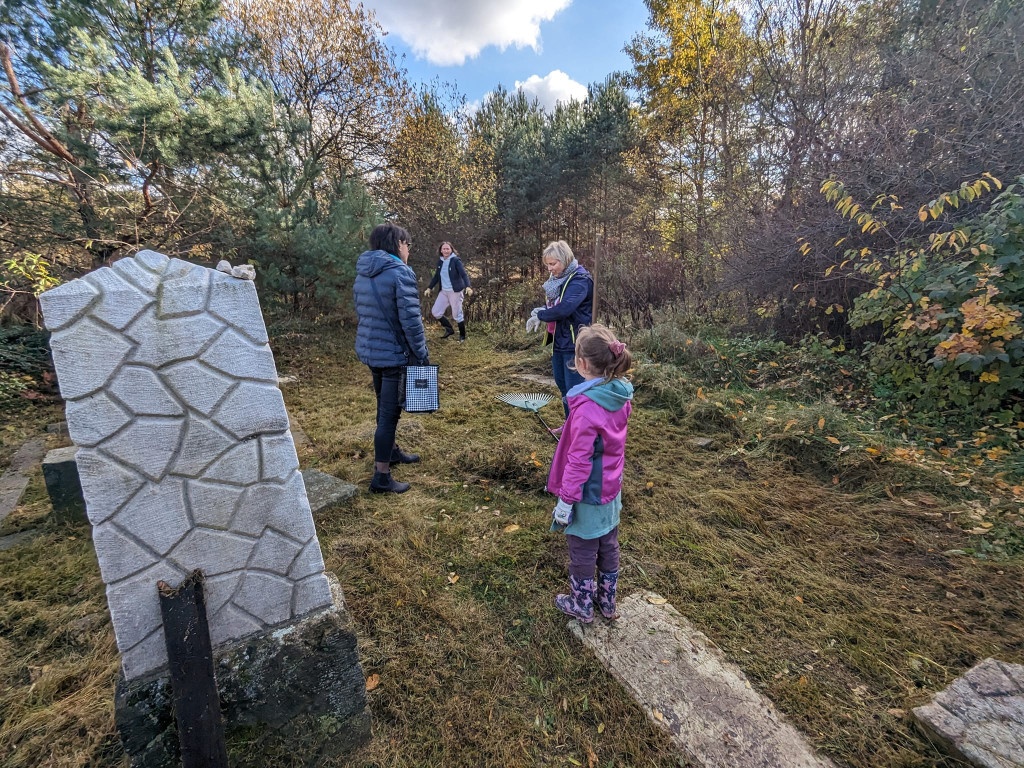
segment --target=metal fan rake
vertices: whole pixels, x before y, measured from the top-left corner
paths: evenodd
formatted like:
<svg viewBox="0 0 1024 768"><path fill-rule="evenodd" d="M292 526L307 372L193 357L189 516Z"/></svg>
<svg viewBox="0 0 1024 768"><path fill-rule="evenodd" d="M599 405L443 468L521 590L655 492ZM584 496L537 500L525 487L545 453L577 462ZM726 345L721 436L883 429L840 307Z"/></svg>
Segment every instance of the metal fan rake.
<svg viewBox="0 0 1024 768"><path fill-rule="evenodd" d="M497 399L502 402L524 410L530 411L536 415L547 432L557 442L558 438L551 430L539 413L539 409L556 398L552 395L536 393L506 393L495 396Z"/></svg>

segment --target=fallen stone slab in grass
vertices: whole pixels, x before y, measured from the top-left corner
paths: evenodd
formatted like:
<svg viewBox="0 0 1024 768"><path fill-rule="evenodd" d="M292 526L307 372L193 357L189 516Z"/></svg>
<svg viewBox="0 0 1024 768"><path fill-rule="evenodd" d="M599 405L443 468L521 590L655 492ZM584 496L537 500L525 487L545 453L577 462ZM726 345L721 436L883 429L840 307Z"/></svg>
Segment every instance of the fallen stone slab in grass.
<svg viewBox="0 0 1024 768"><path fill-rule="evenodd" d="M300 460L310 446L311 442L295 418L288 412L289 427L296 450Z"/></svg>
<svg viewBox="0 0 1024 768"><path fill-rule="evenodd" d="M45 437L37 437L29 440L15 453L8 468L0 478L0 523L18 506L22 495L29 484L29 472L39 464L45 455L46 451Z"/></svg>
<svg viewBox="0 0 1024 768"><path fill-rule="evenodd" d="M40 463L46 452L45 441L45 437L39 436L25 442L14 455L8 468L6 473L17 472L22 473L31 471Z"/></svg>
<svg viewBox="0 0 1024 768"><path fill-rule="evenodd" d="M990 657L976 665L936 696L931 703L914 709L913 714L922 725L942 742L950 752L982 768L1024 768L1024 666L1001 662Z"/></svg>
<svg viewBox="0 0 1024 768"><path fill-rule="evenodd" d="M319 470L313 469L306 469L301 472L307 495L312 512L315 513L356 496L359 491L356 486Z"/></svg>
<svg viewBox="0 0 1024 768"><path fill-rule="evenodd" d="M689 763L708 768L836 768L831 760L818 756L795 728L784 722L769 700L754 690L738 667L726 660L723 653L660 596L650 592L638 592L618 601L619 619L611 623L598 617L590 626L571 621L570 628L644 709L650 719L667 732Z"/></svg>
<svg viewBox="0 0 1024 768"><path fill-rule="evenodd" d="M20 532L0 537L0 551L8 550L32 539L40 532L36 529L29 529Z"/></svg>
<svg viewBox="0 0 1024 768"><path fill-rule="evenodd" d="M513 374L515 378L523 379L552 388L557 390L557 384L552 376L548 376L533 374Z"/></svg>
<svg viewBox="0 0 1024 768"><path fill-rule="evenodd" d="M26 489L29 482L28 476L16 472L3 475L0 479L0 523L17 507L22 495Z"/></svg>

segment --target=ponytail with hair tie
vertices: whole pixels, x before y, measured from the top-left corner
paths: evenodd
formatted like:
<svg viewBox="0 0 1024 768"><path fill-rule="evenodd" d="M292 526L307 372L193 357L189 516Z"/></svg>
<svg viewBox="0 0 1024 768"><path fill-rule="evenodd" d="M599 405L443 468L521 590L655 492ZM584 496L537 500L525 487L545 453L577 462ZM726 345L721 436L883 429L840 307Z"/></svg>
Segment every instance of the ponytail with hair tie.
<svg viewBox="0 0 1024 768"><path fill-rule="evenodd" d="M605 379L625 376L632 365L632 356L625 343L617 339L610 328L596 323L581 329L576 341L576 354L587 363L588 368Z"/></svg>

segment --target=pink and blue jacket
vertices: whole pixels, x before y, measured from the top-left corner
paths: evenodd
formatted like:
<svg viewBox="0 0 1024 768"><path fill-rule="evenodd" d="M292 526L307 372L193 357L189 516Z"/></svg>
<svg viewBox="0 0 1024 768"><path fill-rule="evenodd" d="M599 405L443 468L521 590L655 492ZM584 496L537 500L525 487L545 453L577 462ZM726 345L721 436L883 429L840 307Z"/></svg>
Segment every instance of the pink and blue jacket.
<svg viewBox="0 0 1024 768"><path fill-rule="evenodd" d="M627 422L631 412L632 385L624 379L593 379L578 385L567 393L569 415L564 425L553 459L546 489L567 502L598 505L612 501L621 492Z"/></svg>

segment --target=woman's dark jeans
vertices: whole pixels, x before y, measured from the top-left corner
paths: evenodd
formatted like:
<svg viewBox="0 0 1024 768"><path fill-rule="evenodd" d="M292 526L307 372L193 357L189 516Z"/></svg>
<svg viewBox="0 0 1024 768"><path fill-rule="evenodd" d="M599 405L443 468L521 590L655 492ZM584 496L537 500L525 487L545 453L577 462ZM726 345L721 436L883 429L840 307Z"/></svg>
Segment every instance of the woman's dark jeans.
<svg viewBox="0 0 1024 768"><path fill-rule="evenodd" d="M398 423L404 402L405 384L405 368L400 366L382 368L370 367L377 401L376 426L374 441L375 462L390 462Z"/></svg>
<svg viewBox="0 0 1024 768"><path fill-rule="evenodd" d="M575 356L574 352L562 352L554 351L552 357L552 365L553 375L557 386L562 396L563 407L565 416L568 417L569 410L566 398L566 393L575 386L583 382L584 378L574 369L567 367L574 363Z"/></svg>

